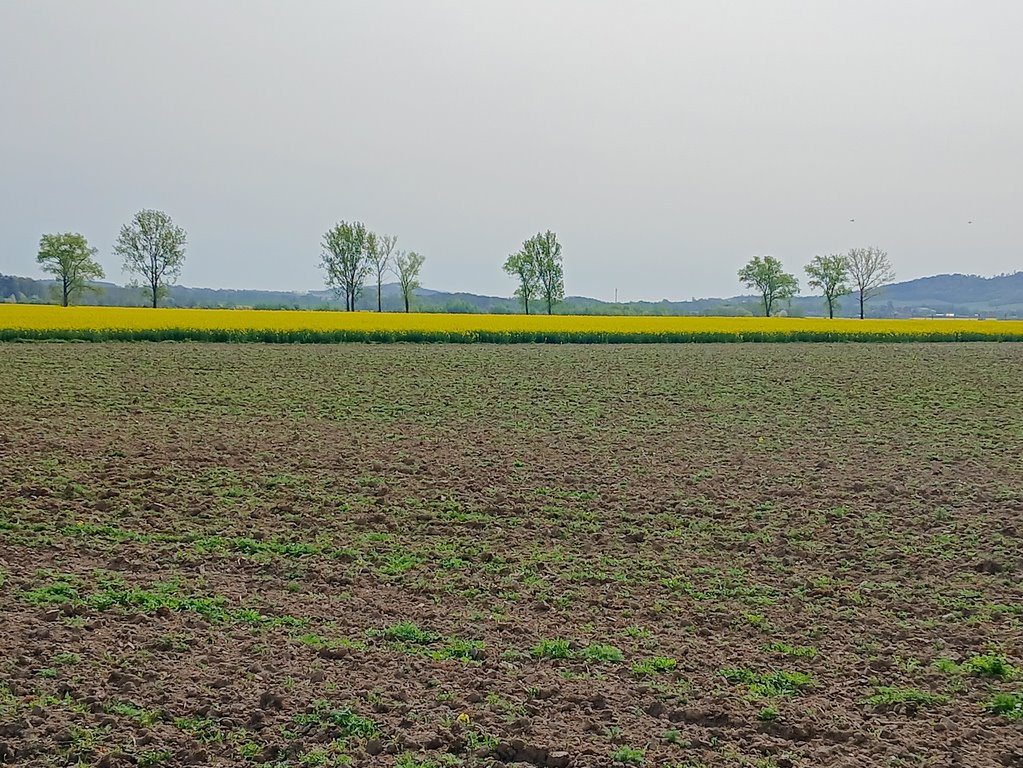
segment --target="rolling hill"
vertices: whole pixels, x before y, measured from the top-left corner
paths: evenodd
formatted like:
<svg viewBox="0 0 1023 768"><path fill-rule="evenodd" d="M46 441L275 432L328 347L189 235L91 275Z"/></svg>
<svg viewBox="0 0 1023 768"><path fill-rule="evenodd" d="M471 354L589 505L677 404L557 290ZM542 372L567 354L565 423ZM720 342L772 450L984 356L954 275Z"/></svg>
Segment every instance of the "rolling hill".
<svg viewBox="0 0 1023 768"><path fill-rule="evenodd" d="M927 316L942 314L1012 318L1023 317L1023 271L991 277L959 274L939 275L891 284L868 303L868 313L874 317ZM328 291L291 292L235 289L215 289L172 286L166 301L169 306L194 307L237 307L307 309L338 309L343 305ZM696 299L688 301L641 301L614 303L581 296L569 296L556 310L564 314L735 315L760 314L759 301L753 296ZM522 311L519 302L513 298L423 289L415 291L414 308L418 311L468 313L508 313ZM38 303L53 301L54 281L0 275L0 301ZM141 289L104 282L96 284L96 291L85 294L79 302L87 304L137 306L146 304ZM788 314L811 316L824 314L820 296L798 296L783 308ZM397 284L386 284L383 291L384 311L401 311L402 305ZM369 310L376 308L375 290L366 287L357 308ZM841 301L841 316L853 316L856 303L852 296Z"/></svg>

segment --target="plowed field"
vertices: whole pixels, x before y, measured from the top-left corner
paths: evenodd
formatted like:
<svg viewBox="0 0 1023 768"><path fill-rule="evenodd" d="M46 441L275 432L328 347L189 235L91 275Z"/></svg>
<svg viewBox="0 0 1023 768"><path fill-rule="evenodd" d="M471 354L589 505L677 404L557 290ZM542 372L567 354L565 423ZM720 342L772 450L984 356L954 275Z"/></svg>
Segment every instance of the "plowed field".
<svg viewBox="0 0 1023 768"><path fill-rule="evenodd" d="M134 344L4 344L0 355L0 761L27 765L472 766L1023 766L1023 348L1015 345L370 346Z"/></svg>

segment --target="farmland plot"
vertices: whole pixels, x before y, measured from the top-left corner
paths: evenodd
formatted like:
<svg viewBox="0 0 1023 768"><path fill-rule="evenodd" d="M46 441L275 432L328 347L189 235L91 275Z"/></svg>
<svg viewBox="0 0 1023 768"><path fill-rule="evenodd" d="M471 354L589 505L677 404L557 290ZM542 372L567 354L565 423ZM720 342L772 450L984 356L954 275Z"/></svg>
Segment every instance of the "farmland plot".
<svg viewBox="0 0 1023 768"><path fill-rule="evenodd" d="M382 346L135 344L7 344L0 353L0 761L34 765L463 766L938 766L1023 765L1023 350L1014 345Z"/></svg>

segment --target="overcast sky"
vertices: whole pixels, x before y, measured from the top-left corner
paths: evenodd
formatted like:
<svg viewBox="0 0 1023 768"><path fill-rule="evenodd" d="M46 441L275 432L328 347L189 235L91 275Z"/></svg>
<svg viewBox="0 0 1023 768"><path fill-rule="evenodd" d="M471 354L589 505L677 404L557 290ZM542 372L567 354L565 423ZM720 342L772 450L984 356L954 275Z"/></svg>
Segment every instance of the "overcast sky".
<svg viewBox="0 0 1023 768"><path fill-rule="evenodd" d="M534 232L551 227L563 242L567 291L604 298L681 298L739 293L735 272L753 254L773 254L798 273L811 256L872 243L888 249L901 279L943 272L997 273L1023 269L1023 1L933 0L628 0L269 2L257 0L1 0L0 5L0 273L38 275L34 258L42 232L79 231L88 236L111 280L125 280L111 246L121 224L143 206L164 209L190 234L183 285L303 290L322 287L319 238L335 221L357 219L425 255L424 286L509 296L514 287L500 264Z"/></svg>

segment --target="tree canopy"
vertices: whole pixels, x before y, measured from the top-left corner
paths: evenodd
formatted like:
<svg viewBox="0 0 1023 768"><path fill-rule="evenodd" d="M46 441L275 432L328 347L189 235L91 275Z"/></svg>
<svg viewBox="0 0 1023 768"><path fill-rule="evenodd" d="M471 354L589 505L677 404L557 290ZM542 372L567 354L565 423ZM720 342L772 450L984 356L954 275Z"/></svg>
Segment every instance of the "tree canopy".
<svg viewBox="0 0 1023 768"><path fill-rule="evenodd" d="M529 315L529 300L539 298L544 301L548 314L552 314L554 306L564 299L564 287L562 247L553 231L547 230L524 241L520 251L509 256L503 266L504 271L518 280L518 286L515 293L523 303L525 313Z"/></svg>
<svg viewBox="0 0 1023 768"><path fill-rule="evenodd" d="M350 222L341 221L325 233L322 240L321 268L326 272L326 282L339 298L344 297L347 311L353 311L366 279L370 272L370 263L368 257L368 249L371 241L370 234L361 222Z"/></svg>
<svg viewBox="0 0 1023 768"><path fill-rule="evenodd" d="M134 215L130 222L122 226L114 248L114 253L124 258L123 269L139 278L150 293L152 307L157 307L159 298L165 294L167 286L174 283L180 274L185 258L186 233L182 228L174 224L170 216L163 211L144 209Z"/></svg>
<svg viewBox="0 0 1023 768"><path fill-rule="evenodd" d="M545 304L549 315L553 313L553 307L564 298L564 286L562 248L554 232L548 230L535 236L524 243L524 249L530 256L533 261L538 282L538 293Z"/></svg>
<svg viewBox="0 0 1023 768"><path fill-rule="evenodd" d="M788 299L797 294L799 290L798 281L794 275L785 272L780 261L772 256L754 256L738 273L740 281L748 288L757 290L761 294L765 316L771 317L776 301Z"/></svg>
<svg viewBox="0 0 1023 768"><path fill-rule="evenodd" d="M413 291L420 286L419 279L419 274L425 260L424 256L414 252L398 252L396 259L396 268L395 273L399 283L406 313L410 312L410 301Z"/></svg>
<svg viewBox="0 0 1023 768"><path fill-rule="evenodd" d="M104 278L104 271L95 259L98 250L89 246L85 237L78 233L62 233L60 234L45 234L41 237L39 249L36 260L42 270L53 275L57 281L62 304L65 308L85 290L99 290L91 285L92 281Z"/></svg>
<svg viewBox="0 0 1023 768"><path fill-rule="evenodd" d="M838 297L849 294L851 290L845 282L848 278L849 264L848 258L843 254L816 255L805 268L809 281L809 285L822 291L829 317L833 319Z"/></svg>

